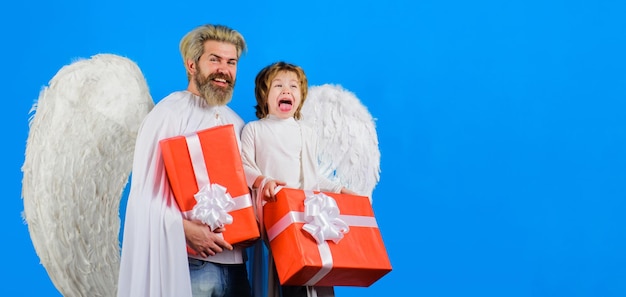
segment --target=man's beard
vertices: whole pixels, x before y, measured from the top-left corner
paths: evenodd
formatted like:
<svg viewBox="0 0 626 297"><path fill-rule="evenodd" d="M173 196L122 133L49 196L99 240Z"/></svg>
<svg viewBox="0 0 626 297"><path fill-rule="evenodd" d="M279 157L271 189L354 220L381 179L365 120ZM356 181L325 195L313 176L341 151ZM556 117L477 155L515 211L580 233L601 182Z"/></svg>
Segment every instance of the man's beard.
<svg viewBox="0 0 626 297"><path fill-rule="evenodd" d="M235 82L231 77L226 74L220 73L214 73L209 75L205 77L200 70L194 78L195 82L200 93L201 97L203 97L209 105L216 105L218 106L225 105L231 101ZM216 86L211 81L216 78L220 78L226 80L228 85L225 87Z"/></svg>

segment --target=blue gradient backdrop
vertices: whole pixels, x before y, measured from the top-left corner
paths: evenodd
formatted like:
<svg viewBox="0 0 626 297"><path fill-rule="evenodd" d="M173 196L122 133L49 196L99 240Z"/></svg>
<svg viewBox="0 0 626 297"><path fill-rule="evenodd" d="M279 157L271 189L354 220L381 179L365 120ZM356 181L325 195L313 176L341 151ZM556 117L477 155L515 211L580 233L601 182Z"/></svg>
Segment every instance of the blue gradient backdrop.
<svg viewBox="0 0 626 297"><path fill-rule="evenodd" d="M540 1L536 0L478 1L250 1L227 2L195 1L61 1L6 1L0 4L1 70L5 106L2 111L4 176L2 180L3 205L1 211L3 261L0 278L0 296L59 296L35 252L22 217L21 181L29 112L40 91L60 68L77 58L112 52L135 60L144 72L155 101L187 85L177 46L183 34L201 23L223 23L241 31L249 43L249 53L241 59L233 107L246 121L254 119L253 78L260 68L279 59L303 65L311 84L338 83L355 93L375 116L381 151L381 180L374 193L374 207L394 270L369 288L337 288L337 296L383 296L392 290L398 296L595 296L626 296L626 1Z"/></svg>

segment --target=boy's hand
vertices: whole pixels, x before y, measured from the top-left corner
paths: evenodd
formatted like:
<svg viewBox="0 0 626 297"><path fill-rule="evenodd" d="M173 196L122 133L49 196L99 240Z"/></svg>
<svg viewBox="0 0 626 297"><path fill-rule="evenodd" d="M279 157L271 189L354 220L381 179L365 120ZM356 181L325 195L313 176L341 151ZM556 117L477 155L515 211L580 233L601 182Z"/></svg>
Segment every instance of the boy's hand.
<svg viewBox="0 0 626 297"><path fill-rule="evenodd" d="M285 182L276 180L270 180L265 183L265 184L262 189L263 197L266 201L271 202L277 201L276 200L276 187L281 186L285 186L286 184Z"/></svg>

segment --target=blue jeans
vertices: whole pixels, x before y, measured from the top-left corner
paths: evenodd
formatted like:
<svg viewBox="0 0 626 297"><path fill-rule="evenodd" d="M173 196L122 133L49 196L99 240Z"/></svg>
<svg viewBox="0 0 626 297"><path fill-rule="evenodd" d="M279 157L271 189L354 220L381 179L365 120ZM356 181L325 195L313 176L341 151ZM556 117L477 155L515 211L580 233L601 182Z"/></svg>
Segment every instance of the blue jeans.
<svg viewBox="0 0 626 297"><path fill-rule="evenodd" d="M246 264L223 264L208 262L192 258L188 258L190 271L191 284L193 297L251 297L251 288L248 278Z"/></svg>

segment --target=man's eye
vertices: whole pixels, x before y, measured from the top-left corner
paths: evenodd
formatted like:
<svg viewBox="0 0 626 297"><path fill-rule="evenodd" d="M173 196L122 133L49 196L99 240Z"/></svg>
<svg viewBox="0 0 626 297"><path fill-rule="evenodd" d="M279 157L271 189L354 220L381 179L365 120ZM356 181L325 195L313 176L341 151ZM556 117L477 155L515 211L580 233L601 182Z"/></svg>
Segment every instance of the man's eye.
<svg viewBox="0 0 626 297"><path fill-rule="evenodd" d="M230 61L227 63L234 66L237 65L237 62L235 61Z"/></svg>

